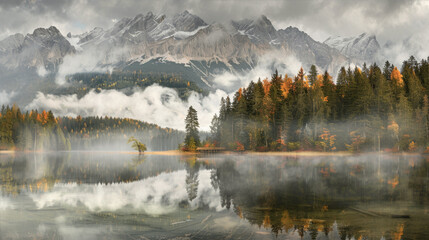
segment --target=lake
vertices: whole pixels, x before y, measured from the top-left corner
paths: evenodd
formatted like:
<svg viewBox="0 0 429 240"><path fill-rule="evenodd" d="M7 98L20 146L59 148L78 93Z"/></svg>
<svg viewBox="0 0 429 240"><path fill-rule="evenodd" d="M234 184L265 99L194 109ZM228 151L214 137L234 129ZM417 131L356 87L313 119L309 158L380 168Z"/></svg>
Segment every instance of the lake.
<svg viewBox="0 0 429 240"><path fill-rule="evenodd" d="M67 153L0 154L0 239L231 239L429 239L429 157L414 155L378 155L302 157L240 155L174 156L148 155L142 156L116 153L66 152Z"/></svg>

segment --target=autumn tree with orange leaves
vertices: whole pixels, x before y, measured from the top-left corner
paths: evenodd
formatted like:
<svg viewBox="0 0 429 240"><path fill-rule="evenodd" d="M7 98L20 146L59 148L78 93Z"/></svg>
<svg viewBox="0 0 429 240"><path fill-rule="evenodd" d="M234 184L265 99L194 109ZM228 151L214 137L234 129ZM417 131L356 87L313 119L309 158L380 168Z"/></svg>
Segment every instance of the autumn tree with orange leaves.
<svg viewBox="0 0 429 240"><path fill-rule="evenodd" d="M104 150L109 147L115 146L124 148L128 147L127 142L130 136L136 136L150 144L152 150L166 150L177 149L178 144L184 140L184 133L177 130L161 128L156 125L125 118L95 117L83 117L79 116L75 118L67 117L55 117L52 111L46 111L31 110L24 113L15 105L11 107L5 105L0 112L0 149L10 149L30 151L34 151L83 150L93 150L105 146Z"/></svg>
<svg viewBox="0 0 429 240"><path fill-rule="evenodd" d="M424 149L429 145L429 101L427 97L429 93L429 65L427 60L417 61L412 57L406 61L400 69L387 61L383 69L374 64L369 66L341 68L335 80L327 71L319 75L317 66L310 66L308 74L301 67L295 77L285 74L283 78L277 71L268 79L251 82L247 88L239 88L232 102L228 104L228 99L223 101L217 122L219 127L214 134L221 145L227 147L239 140L245 149L261 151L285 149L278 146L281 141L286 146L297 146L301 149L314 149L320 140L328 145L325 130L335 137L335 150L366 151L378 151L388 148L393 149L401 142L407 143L401 149L411 151L408 145L413 142L411 150Z"/></svg>

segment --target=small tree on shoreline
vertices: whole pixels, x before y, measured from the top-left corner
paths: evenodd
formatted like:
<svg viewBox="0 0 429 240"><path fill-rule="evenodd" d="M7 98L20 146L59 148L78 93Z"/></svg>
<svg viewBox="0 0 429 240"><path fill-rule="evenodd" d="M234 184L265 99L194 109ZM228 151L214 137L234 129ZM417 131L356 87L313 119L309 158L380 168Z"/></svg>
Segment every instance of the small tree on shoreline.
<svg viewBox="0 0 429 240"><path fill-rule="evenodd" d="M128 143L132 143L132 146L130 146L139 152L139 154L145 153L143 152L147 150L146 145L137 140L136 138L132 136L128 139Z"/></svg>

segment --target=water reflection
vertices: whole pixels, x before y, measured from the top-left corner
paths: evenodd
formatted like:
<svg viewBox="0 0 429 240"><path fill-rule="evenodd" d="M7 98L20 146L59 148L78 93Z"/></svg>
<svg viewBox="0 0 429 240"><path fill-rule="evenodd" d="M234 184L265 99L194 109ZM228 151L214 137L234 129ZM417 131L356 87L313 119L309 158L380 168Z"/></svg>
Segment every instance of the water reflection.
<svg viewBox="0 0 429 240"><path fill-rule="evenodd" d="M386 235L390 238L400 239L407 227L411 229L422 229L420 233L409 233L412 238L420 238L426 234L423 230L429 219L427 214L428 186L428 160L413 156L384 156L379 165L376 156L367 156L363 157L337 158L328 157L314 159L296 158L249 159L245 157L237 157L220 161L213 161L208 165L214 168L211 175L213 188L218 188L222 199L222 205L232 209L240 218L244 218L252 224L271 230L275 234L293 232L298 232L301 238L308 234L314 239L322 236L332 238L334 233L342 238L353 237L358 238L363 236L379 238ZM341 221L337 226L336 221Z"/></svg>
<svg viewBox="0 0 429 240"><path fill-rule="evenodd" d="M275 238L286 239L351 239L366 238L375 239L428 238L426 227L428 221L429 193L429 160L421 156L383 155L371 155L348 157L275 157L244 155L217 155L201 158L193 157L113 154L89 153L68 153L0 155L0 232L8 238L72 238L80 236L79 232L85 232L93 238L121 239L126 238L168 238L182 237L196 239L250 238L255 239ZM26 226L25 231L19 226Z"/></svg>
<svg viewBox="0 0 429 240"><path fill-rule="evenodd" d="M198 181L200 164L196 157L190 157L185 160L186 172L186 190L188 194L188 198L190 202L191 201L193 200L197 197L199 180Z"/></svg>

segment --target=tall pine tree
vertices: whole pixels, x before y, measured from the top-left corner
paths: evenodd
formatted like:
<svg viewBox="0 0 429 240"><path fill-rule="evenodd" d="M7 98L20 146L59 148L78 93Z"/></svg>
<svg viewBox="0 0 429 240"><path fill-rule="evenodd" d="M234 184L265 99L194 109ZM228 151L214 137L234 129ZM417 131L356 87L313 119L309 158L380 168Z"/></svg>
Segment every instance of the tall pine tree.
<svg viewBox="0 0 429 240"><path fill-rule="evenodd" d="M196 147L200 146L199 131L198 132L199 124L198 119L197 112L191 105L188 110L188 113L185 120L186 130L185 145L192 150L195 150Z"/></svg>

